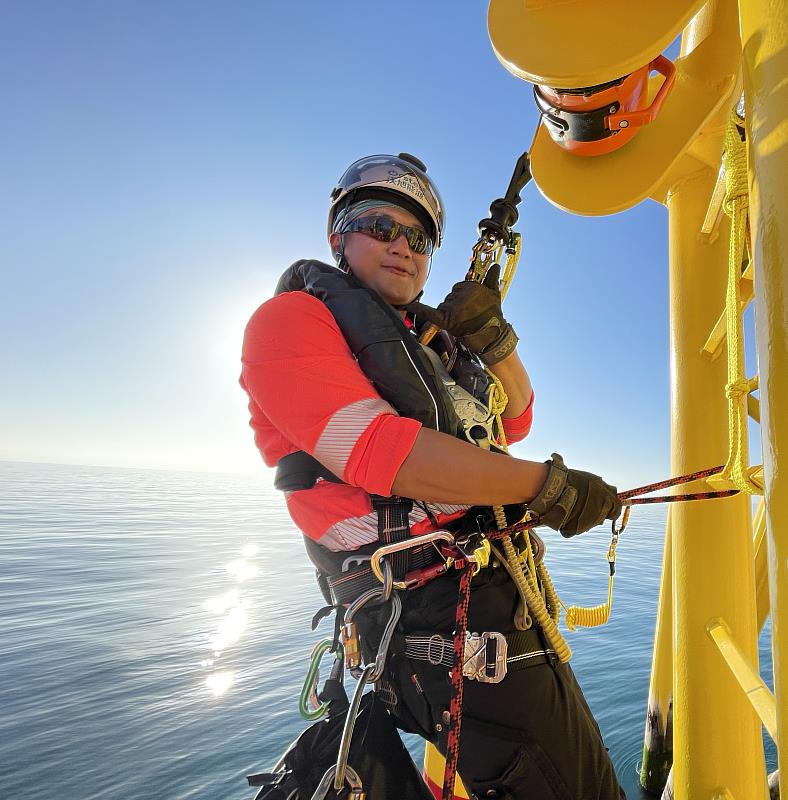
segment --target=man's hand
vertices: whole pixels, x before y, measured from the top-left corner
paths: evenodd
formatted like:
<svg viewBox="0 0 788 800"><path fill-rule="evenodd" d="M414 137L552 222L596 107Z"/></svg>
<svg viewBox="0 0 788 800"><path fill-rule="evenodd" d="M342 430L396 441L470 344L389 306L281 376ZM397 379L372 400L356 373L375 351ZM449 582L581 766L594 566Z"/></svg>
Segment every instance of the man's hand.
<svg viewBox="0 0 788 800"><path fill-rule="evenodd" d="M512 327L503 317L499 284L500 267L496 263L489 270L483 283L464 281L457 283L437 309L417 302L408 305L405 310L423 318L454 335L470 350L478 355L486 365L494 365L515 351L518 339Z"/></svg>
<svg viewBox="0 0 788 800"><path fill-rule="evenodd" d="M566 468L561 455L553 454L547 479L539 493L528 505L528 509L538 515L541 523L559 531L564 537L570 537L589 530L608 519L615 520L621 512L622 504L618 497L616 488L608 484L598 476L591 473Z"/></svg>

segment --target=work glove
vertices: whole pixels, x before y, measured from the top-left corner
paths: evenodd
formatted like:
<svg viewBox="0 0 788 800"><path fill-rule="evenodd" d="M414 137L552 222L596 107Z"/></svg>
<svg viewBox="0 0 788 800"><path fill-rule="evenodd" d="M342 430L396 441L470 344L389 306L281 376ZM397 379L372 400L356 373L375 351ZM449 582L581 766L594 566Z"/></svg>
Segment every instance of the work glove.
<svg viewBox="0 0 788 800"><path fill-rule="evenodd" d="M448 296L435 308L417 302L409 303L406 310L436 325L459 339L468 349L477 354L485 364L492 365L501 361L515 350L518 338L512 327L503 317L499 284L500 267L495 263L488 271L483 283L466 280L455 284Z"/></svg>
<svg viewBox="0 0 788 800"><path fill-rule="evenodd" d="M536 497L527 504L528 510L537 514L541 523L559 531L564 537L571 537L597 526L608 519L616 520L621 512L622 504L618 497L616 488L608 484L598 476L591 473L567 468L559 454L554 453L549 463L550 467L547 479Z"/></svg>

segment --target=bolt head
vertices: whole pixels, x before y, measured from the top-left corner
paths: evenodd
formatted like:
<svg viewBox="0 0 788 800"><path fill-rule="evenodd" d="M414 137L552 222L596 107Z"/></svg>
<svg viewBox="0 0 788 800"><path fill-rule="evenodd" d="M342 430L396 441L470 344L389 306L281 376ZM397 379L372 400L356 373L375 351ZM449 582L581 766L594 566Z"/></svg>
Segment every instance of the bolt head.
<svg viewBox="0 0 788 800"><path fill-rule="evenodd" d="M619 128L627 128L629 124L627 120L621 120L619 123Z"/></svg>

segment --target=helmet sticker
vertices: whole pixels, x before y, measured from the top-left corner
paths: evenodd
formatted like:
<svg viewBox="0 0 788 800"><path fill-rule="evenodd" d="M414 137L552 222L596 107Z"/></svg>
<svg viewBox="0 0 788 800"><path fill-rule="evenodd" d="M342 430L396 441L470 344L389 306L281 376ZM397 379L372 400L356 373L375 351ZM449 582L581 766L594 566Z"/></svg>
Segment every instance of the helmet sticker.
<svg viewBox="0 0 788 800"><path fill-rule="evenodd" d="M390 184L419 200L426 200L426 195L419 181L413 175L395 170L389 170L388 175L387 184Z"/></svg>

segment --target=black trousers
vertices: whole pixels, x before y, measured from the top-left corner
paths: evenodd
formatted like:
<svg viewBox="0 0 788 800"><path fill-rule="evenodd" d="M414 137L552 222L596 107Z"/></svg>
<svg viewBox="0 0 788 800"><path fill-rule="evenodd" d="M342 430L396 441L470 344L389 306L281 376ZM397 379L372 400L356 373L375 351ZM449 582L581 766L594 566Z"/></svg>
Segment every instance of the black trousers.
<svg viewBox="0 0 788 800"><path fill-rule="evenodd" d="M511 672L497 685L465 680L459 771L468 790L481 800L625 800L597 725L569 665L546 661ZM392 643L383 694L392 698L394 715L403 729L420 734L445 752L446 717L449 708L450 688L447 668L405 657L401 640L404 633L451 636L458 593L457 575L447 575L416 591L404 593L399 635ZM473 580L469 613L469 631L514 632L513 620L518 601L517 590L505 570L488 568ZM373 646L386 614L367 616L361 632Z"/></svg>

